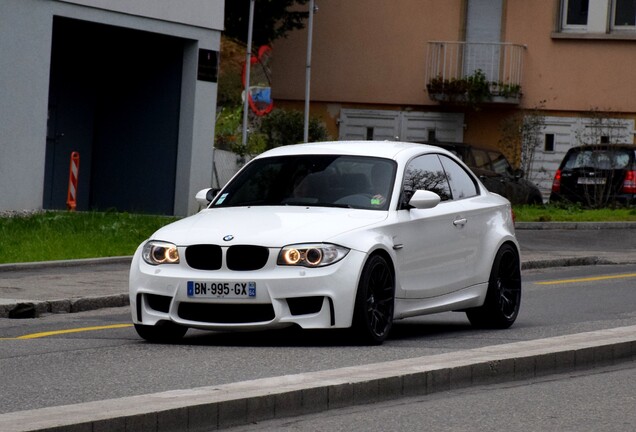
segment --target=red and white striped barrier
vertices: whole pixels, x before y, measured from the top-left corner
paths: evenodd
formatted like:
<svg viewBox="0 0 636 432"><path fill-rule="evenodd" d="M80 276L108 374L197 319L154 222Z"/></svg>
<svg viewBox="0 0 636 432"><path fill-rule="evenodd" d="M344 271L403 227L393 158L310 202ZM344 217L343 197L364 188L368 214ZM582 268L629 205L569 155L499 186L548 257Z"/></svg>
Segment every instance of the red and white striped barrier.
<svg viewBox="0 0 636 432"><path fill-rule="evenodd" d="M67 200L66 204L69 211L75 211L77 203L77 198L78 180L80 157L79 152L71 152L69 175L69 183L68 187Z"/></svg>

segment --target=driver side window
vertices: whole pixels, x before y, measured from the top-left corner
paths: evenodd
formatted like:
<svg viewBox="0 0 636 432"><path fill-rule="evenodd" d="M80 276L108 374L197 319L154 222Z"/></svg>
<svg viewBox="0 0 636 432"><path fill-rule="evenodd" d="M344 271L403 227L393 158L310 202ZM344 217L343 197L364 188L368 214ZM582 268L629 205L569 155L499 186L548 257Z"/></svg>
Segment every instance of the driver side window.
<svg viewBox="0 0 636 432"><path fill-rule="evenodd" d="M403 183L404 197L408 200L416 190L426 190L434 192L439 195L442 201L451 199L451 192L444 169L437 155L432 154L417 157L410 162L406 169Z"/></svg>

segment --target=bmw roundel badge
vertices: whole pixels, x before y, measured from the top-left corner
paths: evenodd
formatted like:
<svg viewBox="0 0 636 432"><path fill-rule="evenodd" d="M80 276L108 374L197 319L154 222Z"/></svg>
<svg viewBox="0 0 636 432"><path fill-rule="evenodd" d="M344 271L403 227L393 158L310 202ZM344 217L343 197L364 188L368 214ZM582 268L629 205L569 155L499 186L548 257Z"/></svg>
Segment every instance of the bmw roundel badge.
<svg viewBox="0 0 636 432"><path fill-rule="evenodd" d="M234 239L234 236L232 235L227 235L223 237L223 240L226 241L230 241Z"/></svg>

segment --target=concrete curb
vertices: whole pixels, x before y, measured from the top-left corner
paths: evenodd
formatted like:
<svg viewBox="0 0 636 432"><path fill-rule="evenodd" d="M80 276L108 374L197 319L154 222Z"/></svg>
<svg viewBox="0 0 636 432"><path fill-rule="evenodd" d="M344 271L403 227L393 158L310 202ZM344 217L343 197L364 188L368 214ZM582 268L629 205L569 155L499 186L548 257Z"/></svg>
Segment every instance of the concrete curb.
<svg viewBox="0 0 636 432"><path fill-rule="evenodd" d="M81 297L66 299L39 301L4 299L0 299L0 318L11 318L15 319L28 318L35 318L48 313L74 313L105 308L128 306L130 304L128 294L119 294L115 295L86 297Z"/></svg>
<svg viewBox="0 0 636 432"><path fill-rule="evenodd" d="M132 256L120 256L116 257L91 258L83 259L60 260L35 262L18 263L0 264L0 272L7 271L13 271L37 269L42 269L53 268L82 266L110 264L130 264L132 260Z"/></svg>
<svg viewBox="0 0 636 432"><path fill-rule="evenodd" d="M149 431L207 431L272 419L290 417L356 405L360 405L481 385L529 379L552 374L611 365L636 359L636 326L631 326L556 337L498 345L437 355L345 368L254 380L224 385L172 391L64 406L9 413L0 415L0 430L7 432L39 431L43 432L120 430Z"/></svg>
<svg viewBox="0 0 636 432"><path fill-rule="evenodd" d="M113 295L50 300L34 300L0 299L0 318L35 318L48 313L73 313L113 307L121 307L130 305L128 293ZM543 260L534 260L522 262L522 270L538 269L555 267L580 266L610 264L631 264L635 262L630 260L620 261L612 260L596 256L582 256L580 257L573 257L551 258ZM22 270L34 268L51 267L69 267L79 265L94 265L112 263L128 263L132 257L115 257L111 258L44 262L42 263L31 263L0 265L0 273L4 270L9 271L8 267L14 267L10 270Z"/></svg>
<svg viewBox="0 0 636 432"><path fill-rule="evenodd" d="M575 230L579 229L584 230L619 229L636 229L636 222L515 222L515 230L551 230L555 229L562 230Z"/></svg>
<svg viewBox="0 0 636 432"><path fill-rule="evenodd" d="M522 270L558 267L578 266L599 265L611 265L630 264L632 261L619 262L612 260L595 256L583 256L579 257L570 257L554 258L542 260L535 260L522 262Z"/></svg>

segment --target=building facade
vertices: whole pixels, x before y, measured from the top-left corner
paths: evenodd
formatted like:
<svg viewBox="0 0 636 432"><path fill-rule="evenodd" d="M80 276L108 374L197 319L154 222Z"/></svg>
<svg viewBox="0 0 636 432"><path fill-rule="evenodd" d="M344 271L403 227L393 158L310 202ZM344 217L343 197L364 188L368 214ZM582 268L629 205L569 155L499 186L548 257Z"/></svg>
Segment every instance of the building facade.
<svg viewBox="0 0 636 432"><path fill-rule="evenodd" d="M115 210L148 213L185 215L198 210L194 197L197 190L210 186L217 87L217 74L224 9L224 0L154 0L1 0L0 5L0 110L3 114L0 118L0 210L66 209L71 154L79 154L79 171L75 197L78 210Z"/></svg>
<svg viewBox="0 0 636 432"><path fill-rule="evenodd" d="M582 143L605 142L633 142L636 116L636 90L632 77L636 61L636 6L632 0L399 0L390 2L383 0L319 0L313 23L310 96L312 114L323 118L333 136L342 139L359 139L423 141L462 141L478 145L501 148L513 160L520 156L511 152L503 125L516 116L527 119L532 116L541 120L536 149L528 177L539 184L546 198L558 164L569 147ZM278 105L303 109L308 31L303 29L274 44L272 93Z"/></svg>

